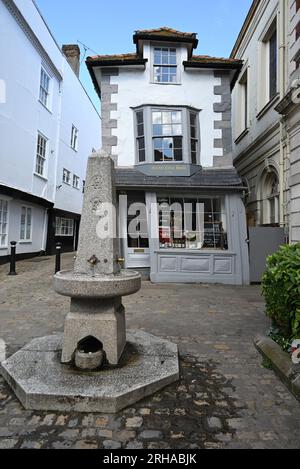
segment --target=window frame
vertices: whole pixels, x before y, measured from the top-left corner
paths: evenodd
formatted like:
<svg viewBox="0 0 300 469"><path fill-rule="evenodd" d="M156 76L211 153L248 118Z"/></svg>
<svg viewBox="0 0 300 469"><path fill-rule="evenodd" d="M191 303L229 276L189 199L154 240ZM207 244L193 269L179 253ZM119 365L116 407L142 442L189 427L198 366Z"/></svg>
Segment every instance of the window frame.
<svg viewBox="0 0 300 469"><path fill-rule="evenodd" d="M0 250L8 249L9 245L8 241L9 231L9 199L2 196L0 198ZM2 237L6 237L5 243L3 245L2 242ZM6 222L4 223L4 219L3 214L6 213ZM4 203L6 206L6 210L1 209L1 206L2 208ZM3 225L5 224L6 226L6 232L3 231Z"/></svg>
<svg viewBox="0 0 300 469"><path fill-rule="evenodd" d="M72 187L78 190L80 189L80 177L75 174L73 174L72 183ZM75 181L75 185L74 183Z"/></svg>
<svg viewBox="0 0 300 469"><path fill-rule="evenodd" d="M73 237L74 235L74 219L72 218L62 217L56 216L55 221L55 237ZM71 229L70 233L66 234L62 234L62 228L67 228L67 229L71 228ZM63 226L62 221L67 221L68 223L67 224ZM60 220L60 221L58 224L58 220ZM71 222L73 223L69 223L69 222Z"/></svg>
<svg viewBox="0 0 300 469"><path fill-rule="evenodd" d="M33 221L33 209L31 206L23 205L22 204L21 209L20 225L19 238L19 243L21 244L32 243ZM22 238L22 225L23 210L25 210L24 236L26 237ZM29 239L27 236L28 220L28 211L30 211L30 235Z"/></svg>
<svg viewBox="0 0 300 469"><path fill-rule="evenodd" d="M184 159L184 150L183 146L184 132L184 122L183 111L178 109L170 109L158 108L156 109L151 109L151 123L152 145L152 158L154 163L164 163L178 164L183 163ZM172 159L166 160L163 154L163 160L156 160L155 153L155 140L160 140L169 139L173 139L172 154ZM159 135L154 135L154 129L153 114L155 113L161 113L162 123L157 125L172 127L172 131L168 134L163 133ZM174 113L180 111L181 119L180 123L172 123L172 115L171 118L171 123L169 124L163 122L163 113ZM175 149L175 138L181 138L181 159L177 160L175 157L175 150L179 150L179 147ZM173 133L173 126L180 125L181 127L181 135Z"/></svg>
<svg viewBox="0 0 300 469"><path fill-rule="evenodd" d="M147 104L132 108L134 115L134 127L135 149L135 165L152 164L167 164L171 165L188 164L192 164L191 143L190 112L195 113L196 115L196 127L198 142L196 160L196 165L201 165L200 159L201 155L201 142L200 115L201 110L190 106L156 105ZM179 110L182 114L182 153L183 157L182 161L170 160L172 161L155 161L154 152L154 136L152 130L152 112L156 111L164 112L169 111L173 112ZM137 119L136 115L139 111L143 110L144 122L145 152L145 161L140 162L139 160L137 140L138 139L137 130Z"/></svg>
<svg viewBox="0 0 300 469"><path fill-rule="evenodd" d="M70 145L73 150L77 152L78 150L78 139L79 131L77 127L73 124L72 123L71 136L71 140Z"/></svg>
<svg viewBox="0 0 300 469"><path fill-rule="evenodd" d="M239 140L249 129L250 122L249 103L249 71L249 67L248 62L243 69L240 77L237 84L236 97L236 110L235 133L235 141L237 144Z"/></svg>
<svg viewBox="0 0 300 469"><path fill-rule="evenodd" d="M49 140L44 134L39 131L37 133L36 151L35 158L35 165L34 174L42 178L46 179L47 167L46 168L47 163L48 149L48 144ZM39 149L39 139L41 139L45 142L44 155L42 153L38 153ZM42 167L43 171L41 174L38 170L38 159L42 160Z"/></svg>
<svg viewBox="0 0 300 469"><path fill-rule="evenodd" d="M156 42L158 43L150 43L151 68L151 72L150 79L151 84L168 86L171 85L181 85L181 70L180 66L181 62L180 60L181 54L181 47L172 43L162 43ZM176 68L176 81L172 82L166 82L160 81L162 82L155 81L155 66L163 66L163 64L155 65L155 49L159 49L157 48L164 49L176 49L176 64L168 65L164 65L166 66Z"/></svg>
<svg viewBox="0 0 300 469"><path fill-rule="evenodd" d="M51 83L52 79L49 73L48 73L43 65L41 65L40 74L39 96L39 101L46 109L50 110L51 88ZM48 86L46 89L43 85L43 83L42 76L44 74L48 81ZM42 94L44 93L46 97L46 102L43 101Z"/></svg>
<svg viewBox="0 0 300 469"><path fill-rule="evenodd" d="M258 90L258 118L260 117L261 113L264 114L264 110L268 109L268 105L278 98L279 92L279 39L278 16L277 12L270 19L259 39L259 55L258 78L259 89ZM276 92L271 96L270 82L271 80L270 69L270 41L276 31L276 50L277 54L276 59Z"/></svg>
<svg viewBox="0 0 300 469"><path fill-rule="evenodd" d="M160 212L157 213L158 221L157 227L158 231L158 250L165 252L171 252L178 249L181 252L186 252L195 251L203 253L208 252L223 252L230 253L231 239L231 234L228 213L229 215L229 209L226 195L222 194L213 196L209 195L201 195L193 193L189 194L180 193L175 195L169 193L157 192L157 208L159 208L161 199L168 199L170 205L170 200L177 200L182 199L183 203L188 203L188 201L195 200L199 203L199 200L209 200L212 208L213 206L213 200L219 200L221 212L200 212L203 213L219 214L222 220L209 222L204 220L204 227L210 223L213 225L223 223L224 230L223 232L225 236L223 237L224 246L219 248L215 246L213 247L204 246L205 240L205 235L211 235L211 231L206 231L206 229L202 232L191 232L194 233L202 233L203 237L203 243L202 247L194 247L190 245L198 241L189 241L185 240L185 246L165 247L161 247L160 234L160 229L164 228L160 226ZM183 233L188 232L185 218L183 218L184 223L183 226ZM171 234L172 228L165 226L165 230L169 228L170 242L172 238ZM216 244L215 234L218 232L214 232L214 244Z"/></svg>
<svg viewBox="0 0 300 469"><path fill-rule="evenodd" d="M62 181L63 183L69 186L71 186L71 171L70 171L65 168L63 168L63 172ZM65 180L65 173L69 174L68 175L68 180Z"/></svg>
<svg viewBox="0 0 300 469"><path fill-rule="evenodd" d="M144 108L140 108L142 109L137 109L135 112L135 134L136 150L136 154L137 160L139 164L145 164L146 162L146 134L145 129L146 131L145 124L145 113ZM143 135L139 135L138 130L138 125L143 125ZM142 124L138 122L138 114L142 112L143 120ZM139 143L143 138L144 140L144 148L140 147L139 148ZM144 159L140 160L140 151L144 151Z"/></svg>

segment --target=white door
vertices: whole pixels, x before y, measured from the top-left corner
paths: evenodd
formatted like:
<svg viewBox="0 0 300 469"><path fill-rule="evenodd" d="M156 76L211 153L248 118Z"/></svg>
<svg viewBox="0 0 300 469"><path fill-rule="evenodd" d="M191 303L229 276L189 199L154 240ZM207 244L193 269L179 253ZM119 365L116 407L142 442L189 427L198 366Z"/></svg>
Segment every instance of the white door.
<svg viewBox="0 0 300 469"><path fill-rule="evenodd" d="M150 268L149 232L148 227L149 227L145 200L145 193L141 192L129 192L127 195L127 206L123 203L119 205L120 209L120 230L122 234L123 244L123 250L126 268Z"/></svg>

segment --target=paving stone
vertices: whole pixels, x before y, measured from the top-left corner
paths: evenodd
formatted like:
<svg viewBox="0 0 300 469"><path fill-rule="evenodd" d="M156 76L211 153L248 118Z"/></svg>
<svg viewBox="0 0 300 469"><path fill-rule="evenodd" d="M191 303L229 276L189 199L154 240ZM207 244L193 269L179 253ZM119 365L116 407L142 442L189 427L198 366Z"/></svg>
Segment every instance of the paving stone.
<svg viewBox="0 0 300 469"><path fill-rule="evenodd" d="M17 445L18 441L17 439L2 439L4 440L0 440L0 449L9 449L13 448Z"/></svg>
<svg viewBox="0 0 300 469"><path fill-rule="evenodd" d="M143 282L142 291L132 297L123 298L127 313L128 328L139 328L167 339L179 345L181 360L181 380L155 395L116 415L67 413L42 413L24 410L7 384L0 376L0 448L13 448L27 446L58 449L83 448L170 449L225 448L300 449L300 405L273 373L262 368L260 356L253 347L252 338L268 329L270 323L264 314L264 305L259 286L239 287L220 285L154 285L149 282ZM0 298L4 298L5 303L0 299L1 335L8 345L9 354L13 353L36 337L42 337L62 332L65 313L69 311L69 299L58 296L52 291L52 281L54 257L42 262L18 261L17 267L20 275L14 278L7 277L7 266L0 266ZM72 269L73 254L63 254L63 269ZM221 428L208 425L211 418L218 418L222 424ZM135 421L127 427L129 419L142 418L142 423ZM19 328L20 320L25 327Z"/></svg>
<svg viewBox="0 0 300 469"><path fill-rule="evenodd" d="M136 432L135 431L125 430L121 430L123 431L115 432L114 435L114 439L115 439L123 443L125 443L129 441L129 440L133 440L136 436Z"/></svg>
<svg viewBox="0 0 300 469"><path fill-rule="evenodd" d="M65 439L69 439L71 440L76 439L79 434L79 429L68 429L59 434L59 437Z"/></svg>
<svg viewBox="0 0 300 469"><path fill-rule="evenodd" d="M75 443L74 449L78 449L91 450L96 449L98 448L98 444L96 441L92 441L80 440Z"/></svg>
<svg viewBox="0 0 300 469"><path fill-rule="evenodd" d="M144 447L143 443L138 441L132 441L130 442L126 445L126 449L130 449L134 450L135 449L143 449Z"/></svg>
<svg viewBox="0 0 300 469"><path fill-rule="evenodd" d="M0 438L5 437L9 437L13 435L13 432L6 427L0 427Z"/></svg>
<svg viewBox="0 0 300 469"><path fill-rule="evenodd" d="M126 428L138 428L142 426L143 422L143 418L141 417L134 417L126 419Z"/></svg>
<svg viewBox="0 0 300 469"><path fill-rule="evenodd" d="M108 417L98 417L96 418L94 423L95 427L99 427L104 428L107 426L109 420Z"/></svg>
<svg viewBox="0 0 300 469"><path fill-rule="evenodd" d="M120 449L122 445L121 446L121 442L110 440L106 440L104 441L103 442L103 447L106 449Z"/></svg>
<svg viewBox="0 0 300 469"><path fill-rule="evenodd" d="M68 449L72 448L73 443L70 441L54 441L56 442L52 442L51 447L55 449Z"/></svg>
<svg viewBox="0 0 300 469"><path fill-rule="evenodd" d="M43 443L44 442L34 441L24 441L21 446L21 449L40 449L42 447Z"/></svg>
<svg viewBox="0 0 300 469"><path fill-rule="evenodd" d="M222 427L222 423L220 419L216 417L211 417L207 419L208 425L211 429L221 429Z"/></svg>
<svg viewBox="0 0 300 469"><path fill-rule="evenodd" d="M158 439L162 437L162 433L160 431L152 430L145 430L140 434L140 438L145 439Z"/></svg>
<svg viewBox="0 0 300 469"><path fill-rule="evenodd" d="M112 430L103 429L99 429L98 431L97 429L97 434L99 437L111 439L113 434Z"/></svg>
<svg viewBox="0 0 300 469"><path fill-rule="evenodd" d="M71 428L76 427L78 424L78 420L76 417L75 419L71 419L68 424L68 427Z"/></svg>
<svg viewBox="0 0 300 469"><path fill-rule="evenodd" d="M56 421L55 424L55 425L59 426L63 426L65 425L68 418L68 416L66 415L61 415L59 416L58 416Z"/></svg>
<svg viewBox="0 0 300 469"><path fill-rule="evenodd" d="M141 408L143 409L139 409L139 414L143 416L145 416L150 415L151 411L151 409L147 408Z"/></svg>

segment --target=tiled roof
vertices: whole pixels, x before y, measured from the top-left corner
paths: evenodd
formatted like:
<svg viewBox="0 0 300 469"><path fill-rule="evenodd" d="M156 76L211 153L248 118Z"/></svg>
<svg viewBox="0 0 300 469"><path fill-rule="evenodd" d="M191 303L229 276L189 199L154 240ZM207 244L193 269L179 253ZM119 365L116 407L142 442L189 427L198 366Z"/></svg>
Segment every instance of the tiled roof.
<svg viewBox="0 0 300 469"><path fill-rule="evenodd" d="M202 169L198 172L190 177L168 176L148 176L133 168L116 168L115 176L117 187L123 188L130 187L144 187L173 188L199 189L204 188L222 188L226 189L230 188L237 189L242 187L242 181L234 168L224 169Z"/></svg>
<svg viewBox="0 0 300 469"><path fill-rule="evenodd" d="M197 33L183 32L167 27L159 27L161 28L154 29L140 30L136 31L133 37L134 44L138 44L138 41L142 39L157 40L164 40L166 39L170 41L176 41L192 43L193 48L197 48L198 44Z"/></svg>
<svg viewBox="0 0 300 469"><path fill-rule="evenodd" d="M241 63L241 61L237 59L231 58L224 58L211 56L205 55L193 55L189 61L191 62L208 63L214 62L225 63L239 63L237 64Z"/></svg>
<svg viewBox="0 0 300 469"><path fill-rule="evenodd" d="M184 32L179 31L168 27L160 27L160 28L144 30L138 30L134 33L138 36L141 35L153 35L153 36L157 35L162 36L160 35L168 36L172 36L172 37L176 36L184 38L196 38L197 34L196 33Z"/></svg>
<svg viewBox="0 0 300 469"><path fill-rule="evenodd" d="M138 54L134 53L127 53L125 54L102 55L98 55L90 57L87 58L87 62L103 62L108 61L106 62L114 61L118 61L126 63L126 62L131 61L144 60Z"/></svg>

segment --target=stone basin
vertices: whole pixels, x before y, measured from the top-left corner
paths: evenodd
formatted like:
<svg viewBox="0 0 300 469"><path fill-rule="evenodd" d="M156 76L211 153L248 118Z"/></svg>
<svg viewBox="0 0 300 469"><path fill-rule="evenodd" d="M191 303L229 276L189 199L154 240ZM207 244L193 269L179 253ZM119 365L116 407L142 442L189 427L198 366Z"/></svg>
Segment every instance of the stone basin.
<svg viewBox="0 0 300 469"><path fill-rule="evenodd" d="M117 274L92 276L84 273L79 273L72 271L61 271L54 276L54 288L56 292L64 296L75 298L110 298L126 296L133 294L139 291L141 287L141 276L138 272L125 270L123 270Z"/></svg>

